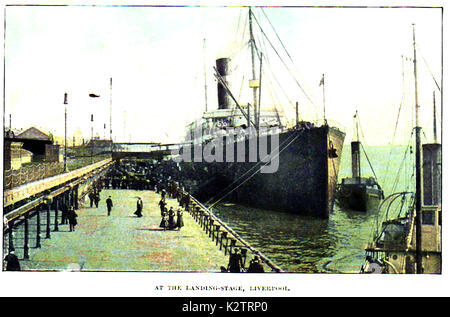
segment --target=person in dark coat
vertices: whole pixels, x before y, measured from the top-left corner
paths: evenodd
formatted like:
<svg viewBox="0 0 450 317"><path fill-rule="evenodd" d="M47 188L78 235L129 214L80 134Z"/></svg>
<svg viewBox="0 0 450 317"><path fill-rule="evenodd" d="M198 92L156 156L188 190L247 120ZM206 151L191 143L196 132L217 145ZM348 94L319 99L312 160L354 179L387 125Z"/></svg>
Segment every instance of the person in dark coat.
<svg viewBox="0 0 450 317"><path fill-rule="evenodd" d="M177 211L177 215L176 228L179 228L176 230L180 230L184 225L183 216L183 212L181 208L180 207Z"/></svg>
<svg viewBox="0 0 450 317"><path fill-rule="evenodd" d="M76 219L78 216L75 212L73 208L74 207L71 207L68 212L69 228L70 231L75 231L75 226L77 225L77 221Z"/></svg>
<svg viewBox="0 0 450 317"><path fill-rule="evenodd" d="M176 227L175 218L175 213L172 206L170 209L168 213L168 226L170 230L174 229Z"/></svg>
<svg viewBox="0 0 450 317"><path fill-rule="evenodd" d="M189 209L190 200L190 196L191 195L187 194L185 196L184 207L185 205L185 210L188 211Z"/></svg>
<svg viewBox="0 0 450 317"><path fill-rule="evenodd" d="M241 267L243 267L243 263L241 254L240 253L239 254L237 249L234 249L233 253L231 254L230 254L228 267L227 268L228 271L232 273L240 273L241 271Z"/></svg>
<svg viewBox="0 0 450 317"><path fill-rule="evenodd" d="M139 197L138 196L137 205L137 209L135 213L134 214L138 216L136 217L142 217L143 203L141 198Z"/></svg>
<svg viewBox="0 0 450 317"><path fill-rule="evenodd" d="M99 192L97 192L94 197L94 201L96 208L98 208L99 200L100 202L100 197Z"/></svg>
<svg viewBox="0 0 450 317"><path fill-rule="evenodd" d="M166 204L165 199L161 199L159 202L160 212L161 210L161 217L165 211L166 207L165 209Z"/></svg>
<svg viewBox="0 0 450 317"><path fill-rule="evenodd" d="M92 208L93 206L95 195L93 192L90 192L88 196L90 200L90 207Z"/></svg>
<svg viewBox="0 0 450 317"><path fill-rule="evenodd" d="M107 208L108 212L108 215L109 217L113 206L113 203L111 199L111 197L110 195L106 201Z"/></svg>
<svg viewBox="0 0 450 317"><path fill-rule="evenodd" d="M63 203L61 207L61 211L62 213L61 217L61 221L60 225L67 224L68 222L68 207L67 205Z"/></svg>
<svg viewBox="0 0 450 317"><path fill-rule="evenodd" d="M160 227L164 229L164 232L168 227L168 213L169 212L165 211L161 213L162 218L159 226Z"/></svg>
<svg viewBox="0 0 450 317"><path fill-rule="evenodd" d="M21 271L20 264L18 257L15 254L14 250L13 248L5 258L4 260L6 263L6 271Z"/></svg>
<svg viewBox="0 0 450 317"><path fill-rule="evenodd" d="M264 268L259 257L260 256L255 256L253 260L250 261L250 264L248 269L247 272L252 273L264 273Z"/></svg>

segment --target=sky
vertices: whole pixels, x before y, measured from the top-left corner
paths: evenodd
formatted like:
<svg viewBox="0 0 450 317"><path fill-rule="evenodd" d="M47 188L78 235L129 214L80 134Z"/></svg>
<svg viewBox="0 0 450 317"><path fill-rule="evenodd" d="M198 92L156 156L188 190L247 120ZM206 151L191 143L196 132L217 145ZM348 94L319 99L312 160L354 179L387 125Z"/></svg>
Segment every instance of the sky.
<svg viewBox="0 0 450 317"><path fill-rule="evenodd" d="M250 72L242 48L248 40L243 30L248 9L240 6L166 7L80 6L6 6L4 121L8 127L10 115L13 129L26 129L32 125L60 136L64 136L64 93L68 93L68 137L79 129L86 140L91 136L91 114L94 114L94 135L109 137L110 106L111 102L113 139L119 142L177 142L183 137L186 125L201 116L205 108L205 85L207 93L207 106L209 110L217 108L217 84L213 75L216 57L236 56L233 65ZM279 76L273 87L262 91L261 102L264 108L276 107L292 123L295 119L295 101L299 102L301 119L316 120L323 117L323 88L319 83L323 73L325 77L325 109L328 122L344 128L347 133L346 142L353 140L354 123L353 116L357 109L366 145L404 144L408 140L413 118L414 86L412 61L401 57L412 57L412 23L415 23L417 48L418 86L421 121L427 141L432 141L433 91L436 91L437 118L441 119L441 94L432 77L441 85L442 65L441 10L437 8L348 8L265 7L253 9L257 20L285 62L281 63L276 54L270 51L271 44L265 44L262 84L275 83L272 74ZM245 99L248 88L241 78L234 75L232 86L237 95L242 95L242 104L252 100ZM397 137L392 139L400 104L402 105ZM280 45L272 30L275 29L284 46ZM96 93L100 98L90 98L89 93ZM255 34L260 30L254 21ZM110 77L114 83L110 91Z"/></svg>

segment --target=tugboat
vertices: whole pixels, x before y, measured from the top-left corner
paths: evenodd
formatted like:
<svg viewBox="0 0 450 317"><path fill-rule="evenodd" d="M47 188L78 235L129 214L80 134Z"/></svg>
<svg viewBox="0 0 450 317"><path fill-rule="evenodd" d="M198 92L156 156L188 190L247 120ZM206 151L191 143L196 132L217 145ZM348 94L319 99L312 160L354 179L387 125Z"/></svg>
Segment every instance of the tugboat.
<svg viewBox="0 0 450 317"><path fill-rule="evenodd" d="M441 224L442 211L441 202L441 145L437 143L436 126L436 120L434 120L434 143L421 145L421 138L422 130L419 124L419 107L417 97L417 75L415 34L413 25L414 71L415 77L415 110L416 116L415 139L415 167L416 187L415 192L403 192L391 194L380 204L379 213L385 215L380 227L376 230L373 241L366 246L366 260L361 269L361 273L367 273L440 274L442 265Z"/></svg>
<svg viewBox="0 0 450 317"><path fill-rule="evenodd" d="M360 150L362 145L359 139L358 118L357 111L354 116L356 124L356 130L357 140L352 142L351 143L352 167L352 178L343 178L341 183L337 185L336 200L338 205L346 209L365 212L369 210L376 210L381 200L384 199L384 194L382 189L376 180L376 176L372 169L374 176L375 177L361 177L361 167ZM367 160L371 168L372 167L366 154Z"/></svg>

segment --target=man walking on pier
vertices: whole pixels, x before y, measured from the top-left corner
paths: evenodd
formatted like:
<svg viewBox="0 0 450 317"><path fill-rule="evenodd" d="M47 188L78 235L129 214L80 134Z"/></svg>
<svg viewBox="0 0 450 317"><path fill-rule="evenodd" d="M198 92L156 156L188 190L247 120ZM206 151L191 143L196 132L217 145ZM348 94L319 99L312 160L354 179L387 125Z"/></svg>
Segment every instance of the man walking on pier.
<svg viewBox="0 0 450 317"><path fill-rule="evenodd" d="M96 192L94 196L94 201L96 208L98 208L99 200L100 202L100 197L99 192Z"/></svg>
<svg viewBox="0 0 450 317"><path fill-rule="evenodd" d="M93 192L90 192L88 196L90 200L90 206L92 209L93 205L94 199L95 196Z"/></svg>
<svg viewBox="0 0 450 317"><path fill-rule="evenodd" d="M78 216L74 210L71 206L68 212L69 227L69 231L75 231L75 226L77 225L77 221L76 219Z"/></svg>
<svg viewBox="0 0 450 317"><path fill-rule="evenodd" d="M113 203L111 199L111 197L110 195L106 201L107 208L108 212L108 215L109 217L113 206Z"/></svg>

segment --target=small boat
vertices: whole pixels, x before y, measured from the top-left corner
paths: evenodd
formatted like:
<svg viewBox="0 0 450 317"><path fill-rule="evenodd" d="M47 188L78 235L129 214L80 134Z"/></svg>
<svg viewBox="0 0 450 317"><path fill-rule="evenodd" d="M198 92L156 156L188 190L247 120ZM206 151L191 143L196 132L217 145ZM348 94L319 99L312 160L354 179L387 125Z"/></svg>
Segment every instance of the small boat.
<svg viewBox="0 0 450 317"><path fill-rule="evenodd" d="M377 210L379 204L384 197L383 191L376 179L375 172L373 177L361 177L361 167L360 150L362 146L361 142L359 141L358 124L358 116L356 111L354 118L356 118L356 128L357 140L352 142L351 143L352 167L352 177L343 178L341 183L337 185L336 197L337 203L340 207L357 211ZM371 165L366 154L369 165Z"/></svg>
<svg viewBox="0 0 450 317"><path fill-rule="evenodd" d="M415 141L415 172L416 184L415 191L405 191L389 195L380 205L377 217L383 215L381 225L376 228L373 240L366 247L366 259L361 269L361 273L431 274L441 274L442 258L442 216L441 197L442 191L441 184L441 144L437 143L436 128L436 120L434 120L434 143L426 144L421 144L422 129L419 125L419 109L417 97L417 79L415 75L416 99L415 110L416 114ZM415 34L413 26L414 58L414 74L417 74L416 57ZM436 114L434 110L434 118Z"/></svg>

